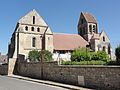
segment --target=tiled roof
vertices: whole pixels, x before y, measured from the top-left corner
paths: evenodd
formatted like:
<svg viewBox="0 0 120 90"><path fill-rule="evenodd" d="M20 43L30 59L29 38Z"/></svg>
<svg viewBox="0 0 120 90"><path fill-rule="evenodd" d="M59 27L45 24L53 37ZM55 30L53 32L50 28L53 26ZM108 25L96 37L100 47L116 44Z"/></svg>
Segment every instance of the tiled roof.
<svg viewBox="0 0 120 90"><path fill-rule="evenodd" d="M87 21L87 22L96 23L97 23L97 22L94 16L91 14L87 12L86 12L82 14L84 15L84 16Z"/></svg>
<svg viewBox="0 0 120 90"><path fill-rule="evenodd" d="M89 43L87 41L83 39L80 35L74 34L66 34L54 33L53 36L53 40L54 50L73 50L80 47L87 47L85 46Z"/></svg>

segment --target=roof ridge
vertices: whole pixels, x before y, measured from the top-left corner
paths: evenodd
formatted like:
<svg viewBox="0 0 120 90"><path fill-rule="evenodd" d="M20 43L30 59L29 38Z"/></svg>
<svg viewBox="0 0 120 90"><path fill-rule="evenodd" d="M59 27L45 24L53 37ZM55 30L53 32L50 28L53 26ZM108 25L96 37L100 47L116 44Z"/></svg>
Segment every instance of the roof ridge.
<svg viewBox="0 0 120 90"><path fill-rule="evenodd" d="M58 34L69 35L79 35L77 34L66 33L59 33L53 32L53 34Z"/></svg>

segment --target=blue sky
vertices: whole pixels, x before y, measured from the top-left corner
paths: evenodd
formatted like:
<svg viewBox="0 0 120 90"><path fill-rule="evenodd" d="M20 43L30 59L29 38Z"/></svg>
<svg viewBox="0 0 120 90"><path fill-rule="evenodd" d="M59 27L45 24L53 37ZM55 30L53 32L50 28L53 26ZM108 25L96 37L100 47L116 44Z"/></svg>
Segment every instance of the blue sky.
<svg viewBox="0 0 120 90"><path fill-rule="evenodd" d="M0 37L0 52L3 52L1 53L6 54L8 50L8 44L10 40L12 34L15 28L17 21L23 16L33 9L36 9L38 12L45 20L51 28L53 32L70 33L77 33L77 26L79 18L81 12L89 12L93 14L96 18L98 22L99 26L99 31L104 30L108 35L111 41L113 49L120 43L120 32L119 28L120 24L120 9L119 11L120 5L120 0L78 0L1 0L0 5L0 32L1 30Z"/></svg>

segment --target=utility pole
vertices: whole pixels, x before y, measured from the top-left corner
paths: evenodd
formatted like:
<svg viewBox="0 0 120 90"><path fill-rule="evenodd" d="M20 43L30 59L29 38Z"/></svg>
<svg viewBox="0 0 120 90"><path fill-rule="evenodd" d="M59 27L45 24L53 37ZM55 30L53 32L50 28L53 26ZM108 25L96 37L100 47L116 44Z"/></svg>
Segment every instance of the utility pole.
<svg viewBox="0 0 120 90"><path fill-rule="evenodd" d="M41 55L40 61L41 65L41 79L43 79L43 68L44 60L44 56L45 44L45 36L47 29L48 31L48 26L46 26L46 29L44 33L42 33L44 34L40 36L42 42Z"/></svg>

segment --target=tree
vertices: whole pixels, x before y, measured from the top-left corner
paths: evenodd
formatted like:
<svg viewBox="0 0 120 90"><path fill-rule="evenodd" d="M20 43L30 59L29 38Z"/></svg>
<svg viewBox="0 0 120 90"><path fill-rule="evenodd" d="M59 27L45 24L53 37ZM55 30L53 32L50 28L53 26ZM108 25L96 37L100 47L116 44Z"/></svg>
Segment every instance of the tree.
<svg viewBox="0 0 120 90"><path fill-rule="evenodd" d="M115 50L115 52L117 63L120 63L120 44Z"/></svg>
<svg viewBox="0 0 120 90"><path fill-rule="evenodd" d="M46 50L39 51L35 50L33 50L29 52L28 56L30 60L30 61L34 62L38 62L39 61L42 59L45 61L51 61L52 59L52 53L50 51Z"/></svg>
<svg viewBox="0 0 120 90"><path fill-rule="evenodd" d="M45 61L51 61L52 59L52 53L50 51L46 50L42 50L41 52L40 50L40 58L43 59ZM41 58L41 57L42 57L43 58Z"/></svg>
<svg viewBox="0 0 120 90"><path fill-rule="evenodd" d="M35 62L39 61L40 54L39 51L35 50L33 50L29 52L28 56L30 60L31 61Z"/></svg>

